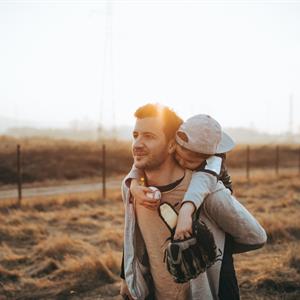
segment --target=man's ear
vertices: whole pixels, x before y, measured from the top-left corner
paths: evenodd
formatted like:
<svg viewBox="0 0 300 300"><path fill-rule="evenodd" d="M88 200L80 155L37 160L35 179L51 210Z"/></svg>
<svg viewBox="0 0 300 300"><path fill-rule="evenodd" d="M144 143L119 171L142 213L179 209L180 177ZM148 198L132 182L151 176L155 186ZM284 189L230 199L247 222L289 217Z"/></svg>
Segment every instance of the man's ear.
<svg viewBox="0 0 300 300"><path fill-rule="evenodd" d="M169 154L173 154L175 152L176 148L176 143L175 139L172 139L169 143L168 148L168 152Z"/></svg>

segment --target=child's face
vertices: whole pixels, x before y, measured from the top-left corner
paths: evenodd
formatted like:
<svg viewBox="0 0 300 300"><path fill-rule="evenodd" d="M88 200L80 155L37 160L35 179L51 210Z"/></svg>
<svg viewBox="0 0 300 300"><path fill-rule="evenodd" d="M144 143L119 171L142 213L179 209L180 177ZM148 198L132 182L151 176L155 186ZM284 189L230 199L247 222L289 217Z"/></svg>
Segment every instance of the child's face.
<svg viewBox="0 0 300 300"><path fill-rule="evenodd" d="M201 157L200 158L199 153L186 149L178 144L176 144L176 148L175 157L177 161L181 167L189 169L194 170L198 167L204 162L206 158Z"/></svg>

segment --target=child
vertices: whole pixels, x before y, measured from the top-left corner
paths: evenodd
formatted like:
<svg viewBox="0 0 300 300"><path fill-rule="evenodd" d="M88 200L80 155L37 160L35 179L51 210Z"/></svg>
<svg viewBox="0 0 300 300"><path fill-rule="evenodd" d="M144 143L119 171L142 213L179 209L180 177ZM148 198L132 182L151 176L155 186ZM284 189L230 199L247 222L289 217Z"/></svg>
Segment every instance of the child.
<svg viewBox="0 0 300 300"><path fill-rule="evenodd" d="M233 141L227 134L223 132L219 123L211 117L203 114L199 114L192 117L182 124L176 134L176 148L175 157L179 164L184 168L190 169L194 171L192 177L189 187L183 199L179 213L174 239L182 239L190 237L192 233L192 213L201 206L206 196L215 191L218 180L221 179L226 187L231 190L231 181L224 167L225 153L231 150L235 145ZM131 183L130 190L134 198L143 198L150 190L140 185L137 179L133 179ZM152 206L147 206L150 208L156 207L155 201Z"/></svg>

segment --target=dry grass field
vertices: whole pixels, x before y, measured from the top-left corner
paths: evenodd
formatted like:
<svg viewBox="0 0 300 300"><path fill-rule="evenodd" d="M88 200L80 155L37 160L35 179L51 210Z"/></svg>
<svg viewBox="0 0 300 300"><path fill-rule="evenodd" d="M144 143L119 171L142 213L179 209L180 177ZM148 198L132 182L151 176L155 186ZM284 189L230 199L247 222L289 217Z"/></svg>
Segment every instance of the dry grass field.
<svg viewBox="0 0 300 300"><path fill-rule="evenodd" d="M115 300L119 299L119 271L121 258L123 226L123 206L119 190L110 190L106 200L96 193L81 193L52 197L29 198L24 200L21 208L14 207L12 200L0 200L0 299L106 299ZM252 146L250 156L251 166L257 170L251 170L250 183L245 178L245 167L246 157L245 146L238 147L228 155L228 164L234 181L235 195L258 219L268 232L268 244L260 250L234 256L241 291L242 299L300 299L300 177L297 173L300 159L300 152L296 146L280 146L280 177L275 177L274 166L276 155L275 146ZM2 188L10 187L16 183L16 144L22 144L22 157L23 179L25 185L53 185L64 182L88 182L100 179L102 172L102 162L101 143L91 142L76 142L44 138L18 139L2 136L0 140L0 194ZM107 151L107 174L111 176L123 174L131 167L130 142L106 141Z"/></svg>
<svg viewBox="0 0 300 300"><path fill-rule="evenodd" d="M122 247L123 217L123 206L119 191L109 191L107 199L103 199L97 194L88 193L52 198L25 199L19 210L8 203L1 202L0 215L0 299L77 299L106 299L115 300L119 299L119 271ZM261 172L248 182L242 178L234 177L235 195L258 219L268 232L268 243L262 250L236 255L235 259L242 299L300 299L300 182L300 177L286 175L276 178Z"/></svg>
<svg viewBox="0 0 300 300"><path fill-rule="evenodd" d="M118 292L118 275L120 264L122 244L123 222L123 206L119 192L109 191L109 198L105 200L100 199L97 194L69 195L65 197L36 199L25 200L21 209L17 209L7 203L1 207L0 220L1 224L0 237L0 299L114 299Z"/></svg>
<svg viewBox="0 0 300 300"><path fill-rule="evenodd" d="M288 175L277 177L261 172L249 181L235 179L235 195L254 215L261 223L266 230L268 235L268 243L263 249L243 254L236 255L235 260L242 299L300 299L300 188L300 176L297 177Z"/></svg>

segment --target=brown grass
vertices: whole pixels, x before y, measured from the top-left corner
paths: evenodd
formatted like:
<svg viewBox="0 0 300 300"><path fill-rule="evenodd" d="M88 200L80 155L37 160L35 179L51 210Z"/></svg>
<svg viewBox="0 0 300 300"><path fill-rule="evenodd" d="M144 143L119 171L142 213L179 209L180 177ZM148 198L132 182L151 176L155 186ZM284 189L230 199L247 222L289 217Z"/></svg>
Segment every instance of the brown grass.
<svg viewBox="0 0 300 300"><path fill-rule="evenodd" d="M85 178L99 178L102 174L102 142L78 142L66 140L58 140L47 138L42 138L18 139L5 136L0 136L0 184L11 184L17 182L16 157L16 148L17 144L21 144L22 158L22 176L24 183L43 182L51 180L61 181L62 180L73 180ZM107 152L106 160L107 176L123 173L124 175L130 167L132 162L130 151L130 142L107 140L105 141Z"/></svg>
<svg viewBox="0 0 300 300"><path fill-rule="evenodd" d="M24 200L22 208L18 209L13 206L2 207L0 218L2 223L0 239L0 294L5 295L6 299L63 299L89 293L92 289L99 294L103 293L110 294L105 287L110 286L110 291L114 291L115 295L118 288L118 275L121 256L120 252L122 240L122 203L119 192L111 192L108 200L101 200L95 192L75 197L71 195L54 198ZM111 230L111 223L115 224Z"/></svg>
<svg viewBox="0 0 300 300"><path fill-rule="evenodd" d="M300 213L300 177L290 176L276 176L261 172L258 176L251 178L250 183L243 179L234 178L235 184L235 194L243 203L258 219L267 231L268 239L268 243L262 250L251 252L236 256L236 263L241 291L244 299L299 299L300 295L300 274L297 270L300 258L300 225L299 221Z"/></svg>
<svg viewBox="0 0 300 300"><path fill-rule="evenodd" d="M18 209L10 202L6 201L0 209L0 295L5 299L120 299L118 295L119 275L122 249L123 221L123 205L119 191L109 191L107 199L101 199L97 193L86 193L54 197L24 199L22 207ZM234 176L235 195L258 219L264 225L268 235L268 243L263 249L234 256L241 291L242 299L300 299L300 256L299 239L300 225L299 221L300 197L300 178L293 176L268 176L262 172L248 181L238 175Z"/></svg>

